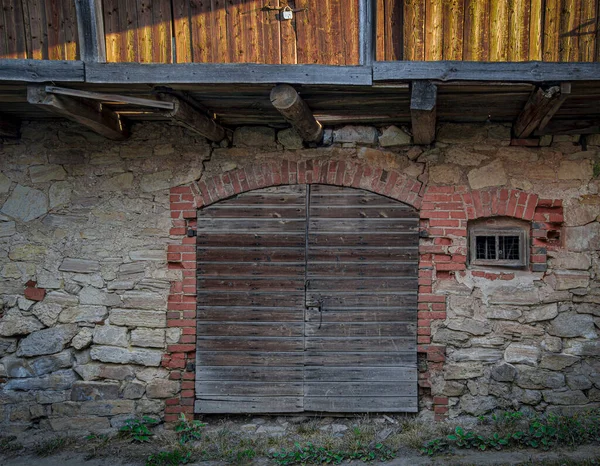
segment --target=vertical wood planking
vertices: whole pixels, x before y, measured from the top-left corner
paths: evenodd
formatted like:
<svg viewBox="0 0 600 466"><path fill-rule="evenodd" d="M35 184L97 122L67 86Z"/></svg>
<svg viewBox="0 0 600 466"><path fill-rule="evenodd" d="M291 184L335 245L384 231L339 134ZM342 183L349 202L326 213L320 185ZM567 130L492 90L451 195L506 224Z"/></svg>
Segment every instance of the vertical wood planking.
<svg viewBox="0 0 600 466"><path fill-rule="evenodd" d="M544 17L543 48L543 61L554 62L559 61L559 42L560 18L561 0L545 0Z"/></svg>
<svg viewBox="0 0 600 466"><path fill-rule="evenodd" d="M229 62L228 57L229 55L227 39L228 41L227 20L227 0L211 0L211 16L213 19L213 32L214 38L212 52L213 60L219 63L225 63Z"/></svg>
<svg viewBox="0 0 600 466"><path fill-rule="evenodd" d="M140 44L139 35L137 30L139 26L138 0L119 0L120 5L119 22L121 28L121 32L119 52L122 60L129 62L135 62L140 61Z"/></svg>
<svg viewBox="0 0 600 466"><path fill-rule="evenodd" d="M78 33L75 4L74 2L62 2L62 23L61 27L64 31L65 41L65 51L67 60L74 60L78 59L79 55Z"/></svg>
<svg viewBox="0 0 600 466"><path fill-rule="evenodd" d="M24 8L24 16L27 40L28 58L37 59L48 59L47 34L45 25L46 23L46 18L43 0L24 0L23 4Z"/></svg>
<svg viewBox="0 0 600 466"><path fill-rule="evenodd" d="M584 0L582 3L580 23L581 23L579 50L579 61L584 62L592 62L595 58L595 49L597 46L595 39L596 29L598 26L598 14L596 1L591 0L587 1Z"/></svg>
<svg viewBox="0 0 600 466"><path fill-rule="evenodd" d="M403 1L401 0L384 0L385 4L385 53L388 60L404 60L404 45L403 38L404 30Z"/></svg>
<svg viewBox="0 0 600 466"><path fill-rule="evenodd" d="M563 62L566 61L577 61L579 57L579 43L581 8L581 2L590 0L563 0L560 12L559 47L559 61Z"/></svg>
<svg viewBox="0 0 600 466"><path fill-rule="evenodd" d="M404 32L403 36L404 42L404 60L425 60L425 45L424 41L425 35L425 0L405 0L404 7Z"/></svg>
<svg viewBox="0 0 600 466"><path fill-rule="evenodd" d="M210 62L214 61L212 52L213 48L213 42L217 39L213 34L213 17L211 13L211 0L190 0L190 19L192 47L192 60L195 62Z"/></svg>
<svg viewBox="0 0 600 466"><path fill-rule="evenodd" d="M465 11L464 46L464 55L463 59L467 61L485 61L489 60L489 40L490 0L466 0Z"/></svg>
<svg viewBox="0 0 600 466"><path fill-rule="evenodd" d="M463 44L464 22L464 4L465 0L452 0L443 2L444 28L444 47L443 60L463 60Z"/></svg>
<svg viewBox="0 0 600 466"><path fill-rule="evenodd" d="M0 32L4 31L0 36L0 58L27 58L27 53L25 31L23 16L22 0L4 0L0 2L3 11L0 11Z"/></svg>
<svg viewBox="0 0 600 466"><path fill-rule="evenodd" d="M386 42L391 39L389 28L391 28L391 19L387 18L385 8L386 0L374 0L376 3L375 30L375 60L379 61L394 60L388 57Z"/></svg>
<svg viewBox="0 0 600 466"><path fill-rule="evenodd" d="M531 0L512 0L509 20L510 26L510 33L508 51L508 61L514 62L527 61L529 56L529 32Z"/></svg>
<svg viewBox="0 0 600 466"><path fill-rule="evenodd" d="M119 25L118 4L118 0L103 0L103 10L105 30L105 36L106 56L107 62L114 62L118 61L120 45L120 30Z"/></svg>
<svg viewBox="0 0 600 466"><path fill-rule="evenodd" d="M137 0L137 26L136 30L138 42L138 61L142 63L148 63L152 62L153 50L153 42L155 38L152 35L153 24L152 23L152 5L150 4L150 0Z"/></svg>
<svg viewBox="0 0 600 466"><path fill-rule="evenodd" d="M358 0L341 0L340 7L340 28L343 35L343 44L341 64L346 65L359 65L359 7Z"/></svg>
<svg viewBox="0 0 600 466"><path fill-rule="evenodd" d="M296 0L295 4L297 9L306 9L304 12L297 15L296 23L297 43L297 57L298 63L307 64L318 63L317 56L314 45L317 37L316 24L316 15L315 8L310 8L311 4L308 0Z"/></svg>
<svg viewBox="0 0 600 466"><path fill-rule="evenodd" d="M294 64L298 63L297 47L298 39L296 32L298 23L305 14L304 11L298 14L294 14L293 20L289 21L278 22L279 26L281 40L280 41L280 62L283 64ZM297 9L297 2L293 1L287 2L293 9ZM278 6L281 6L283 3L279 1Z"/></svg>
<svg viewBox="0 0 600 466"><path fill-rule="evenodd" d="M511 7L514 7L515 0L491 0L490 5L490 48L489 57L490 61L507 61L509 54L509 37L510 35L509 22ZM511 29L513 25L511 21L510 25Z"/></svg>
<svg viewBox="0 0 600 466"><path fill-rule="evenodd" d="M282 26L273 12L262 11L262 8L270 3L269 0L254 0L253 15L256 21L258 33L258 49L257 62L271 64L280 64L282 59L281 43L282 41L281 30ZM274 4L281 5L278 1ZM285 22L292 24L289 20ZM285 26L290 28L289 24Z"/></svg>
<svg viewBox="0 0 600 466"><path fill-rule="evenodd" d="M172 0L173 10L173 25L176 63L187 63L192 62L192 44L190 18L190 0Z"/></svg>
<svg viewBox="0 0 600 466"><path fill-rule="evenodd" d="M425 60L432 61L436 61L443 60L443 0L426 0L426 12L425 29L426 33L425 38Z"/></svg>
<svg viewBox="0 0 600 466"><path fill-rule="evenodd" d="M528 59L538 61L543 59L543 51L542 47L543 37L543 33L544 23L543 25L544 0L530 0L530 12L529 35L529 46Z"/></svg>
<svg viewBox="0 0 600 466"><path fill-rule="evenodd" d="M157 63L173 63L173 54L172 47L173 43L172 36L172 27L171 0L153 0L151 8L152 18L152 48L151 61Z"/></svg>

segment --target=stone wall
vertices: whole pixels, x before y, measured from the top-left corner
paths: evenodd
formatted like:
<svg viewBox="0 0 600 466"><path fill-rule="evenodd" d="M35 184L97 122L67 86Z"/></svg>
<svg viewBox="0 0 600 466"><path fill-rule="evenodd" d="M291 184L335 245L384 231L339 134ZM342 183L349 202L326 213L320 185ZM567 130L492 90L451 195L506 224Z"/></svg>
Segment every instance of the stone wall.
<svg viewBox="0 0 600 466"><path fill-rule="evenodd" d="M411 180L411 204L421 207L422 227L429 237L421 240L419 342L423 357L420 380L423 415L476 415L498 407L525 407L540 411L591 406L600 401L600 291L598 251L600 247L600 181L592 177L599 164L600 137L563 136L541 139L542 147L510 147L510 127L497 125L443 125L432 148L410 146L410 137L400 128L345 127L326 131L324 148L304 148L292 131L266 128L237 128L232 147L212 146L176 127L159 124L136 125L130 141L113 143L66 123L25 124L22 140L1 145L0 151L0 422L18 430L35 424L57 430L99 430L115 426L135 414L154 414L173 420L177 413L193 411L193 359L195 335L194 258L193 238L184 239L188 228L194 228L197 199L225 197L235 192L240 173L257 185L282 184L281 168L273 168L275 177L255 167L281 167L284 160L288 182L312 182L313 166L346 171L362 166L358 186L391 193L397 180ZM471 218L499 214L491 205L505 193L536 200L529 218L526 199L521 217L531 221L536 250L529 271L474 268L466 266L466 225ZM463 197L477 191L480 205ZM293 166L295 179L287 170Z"/></svg>

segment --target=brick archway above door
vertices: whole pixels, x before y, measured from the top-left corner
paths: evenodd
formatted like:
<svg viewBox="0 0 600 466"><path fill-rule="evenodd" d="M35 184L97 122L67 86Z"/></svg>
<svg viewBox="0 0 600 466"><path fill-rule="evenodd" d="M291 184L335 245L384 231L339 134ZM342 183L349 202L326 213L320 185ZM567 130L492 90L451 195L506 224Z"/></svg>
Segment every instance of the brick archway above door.
<svg viewBox="0 0 600 466"><path fill-rule="evenodd" d="M249 167L234 170L202 180L192 185L193 199L180 206L185 219L187 210L190 219L196 217L195 209L206 206L240 193L272 186L316 183L347 187L359 188L389 197L419 209L422 201L423 183L395 170L386 170L351 161L343 161L311 159L302 161L275 160L254 164Z"/></svg>

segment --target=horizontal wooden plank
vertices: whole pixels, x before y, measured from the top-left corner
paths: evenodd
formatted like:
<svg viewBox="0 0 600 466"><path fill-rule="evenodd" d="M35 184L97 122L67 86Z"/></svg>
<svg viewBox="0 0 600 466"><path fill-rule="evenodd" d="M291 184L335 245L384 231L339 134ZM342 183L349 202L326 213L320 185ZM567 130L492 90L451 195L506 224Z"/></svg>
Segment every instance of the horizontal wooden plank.
<svg viewBox="0 0 600 466"><path fill-rule="evenodd" d="M282 307L299 308L304 306L304 293L291 292L285 293L276 293L272 292L263 294L246 292L207 292L199 291L197 294L197 301L200 306L210 305L211 306L253 306Z"/></svg>
<svg viewBox="0 0 600 466"><path fill-rule="evenodd" d="M217 381L221 382L225 381L276 382L302 382L304 375L304 368L300 365L296 366L282 367L258 366L247 367L245 366L201 366L196 368L196 380L200 382L211 381ZM351 375L344 373L344 377ZM356 377L360 377L359 373Z"/></svg>
<svg viewBox="0 0 600 466"><path fill-rule="evenodd" d="M290 232L301 232L305 231L305 219L236 219L221 219L203 218L198 220L197 232L200 234L205 231L209 231L213 234L219 232L231 233L233 231L266 233L269 232L279 233Z"/></svg>
<svg viewBox="0 0 600 466"><path fill-rule="evenodd" d="M202 336L242 336L251 337L255 336L268 337L299 337L303 335L304 323L285 322L285 323L208 323L204 321L199 321L197 325L197 335Z"/></svg>
<svg viewBox="0 0 600 466"><path fill-rule="evenodd" d="M321 366L358 366L363 365L368 367L385 366L410 367L416 367L417 361L417 356L416 351L402 351L386 352L382 353L378 352L312 352L308 351L304 352L304 361L306 365Z"/></svg>
<svg viewBox="0 0 600 466"><path fill-rule="evenodd" d="M309 230L311 233L336 232L368 232L377 231L378 233L385 232L409 231L418 232L418 219L414 218L400 219L368 219L368 221L357 219L337 219L309 218ZM402 225L398 224L401 222L405 224Z"/></svg>
<svg viewBox="0 0 600 466"><path fill-rule="evenodd" d="M244 307L212 307L199 306L197 310L197 318L199 321L232 322L261 322L291 322L295 321L300 322L304 320L304 308L271 309L264 309L258 308L256 309Z"/></svg>
<svg viewBox="0 0 600 466"><path fill-rule="evenodd" d="M271 290L278 291L303 291L305 287L305 283L303 277L299 277L294 279L286 279L277 277L265 278L241 278L234 278L222 279L202 278L197 281L197 289L204 291L223 291L227 290L234 291L267 291Z"/></svg>
<svg viewBox="0 0 600 466"><path fill-rule="evenodd" d="M84 64L80 61L46 60L16 59L0 59L0 81L20 81L33 83L40 82L84 82Z"/></svg>
<svg viewBox="0 0 600 466"><path fill-rule="evenodd" d="M213 247L305 247L305 233L274 234L250 233L239 232L237 233L220 233L201 235L197 237L197 245L204 248Z"/></svg>
<svg viewBox="0 0 600 466"><path fill-rule="evenodd" d="M304 206L276 206L264 205L242 206L222 204L217 203L212 207L200 210L198 216L198 222L203 221L207 218L223 218L240 220L258 218L270 218L277 219L281 218L302 219L306 217L306 210Z"/></svg>
<svg viewBox="0 0 600 466"><path fill-rule="evenodd" d="M304 261L305 248L290 248L288 249L280 248L207 248L197 247L197 261L200 262L300 262Z"/></svg>
<svg viewBox="0 0 600 466"><path fill-rule="evenodd" d="M228 413L278 413L299 412L303 411L303 397L278 397L272 396L262 397L240 396L200 396L195 403L195 413L205 414Z"/></svg>
<svg viewBox="0 0 600 466"><path fill-rule="evenodd" d="M412 336L416 335L416 323L356 323L352 322L330 323L323 323L315 319L315 321L306 323L305 328L305 335L308 336L324 337L328 336L333 337L382 337L405 336Z"/></svg>
<svg viewBox="0 0 600 466"><path fill-rule="evenodd" d="M429 62L419 61L391 61L389 62L375 62L373 68L373 82L388 81L430 80L436 81L521 82L586 81L600 81L600 63L576 63L530 62L488 62L444 61Z"/></svg>
<svg viewBox="0 0 600 466"><path fill-rule="evenodd" d="M276 263L260 262L238 263L234 262L228 263L219 263L215 262L209 263L198 262L197 272L198 276L225 276L230 277L243 276L280 277L291 277L304 276L304 270L305 266L304 262L290 263Z"/></svg>
<svg viewBox="0 0 600 466"><path fill-rule="evenodd" d="M418 262L414 261L385 262L375 263L371 262L367 263L353 262L325 262L311 263L308 265L307 276L310 279L321 277L336 276L343 277L347 276L352 277L358 277L363 276L368 277L407 276L416 276L418 269Z"/></svg>
<svg viewBox="0 0 600 466"><path fill-rule="evenodd" d="M308 366L304 366L304 378L305 382L316 382L320 381L329 382L389 382L396 381L400 382L417 381L417 370L416 366L411 368L405 367L330 367ZM269 371L264 370L256 372L258 377ZM273 369L273 374L280 374Z"/></svg>
<svg viewBox="0 0 600 466"><path fill-rule="evenodd" d="M327 278L313 278L308 281L307 285L307 289L313 291L353 291L357 292L364 291L417 291L418 287L416 277L412 278L408 277L392 278L388 277L374 278L342 278L332 274Z"/></svg>
<svg viewBox="0 0 600 466"><path fill-rule="evenodd" d="M399 351L416 351L416 341L415 337L397 337L355 338L307 337L305 340L305 347L307 351L330 352L376 352Z"/></svg>
<svg viewBox="0 0 600 466"><path fill-rule="evenodd" d="M403 261L418 260L418 247L405 247L359 248L351 247L310 247L308 251L308 259L309 263L320 261L335 261L339 262L350 261L359 261L372 263L379 261Z"/></svg>
<svg viewBox="0 0 600 466"><path fill-rule="evenodd" d="M304 364L304 351L290 352L283 352L271 351L267 352L225 351L214 352L204 351L198 351L196 359L198 367L205 366L292 366Z"/></svg>
<svg viewBox="0 0 600 466"><path fill-rule="evenodd" d="M417 318L417 312L416 308L411 310L401 309L366 309L356 310L346 309L333 311L328 309L323 312L320 312L314 308L310 308L305 311L306 321L331 322L353 322L357 323L362 322L416 322Z"/></svg>
<svg viewBox="0 0 600 466"><path fill-rule="evenodd" d="M418 219L418 215L413 209L409 209L398 203L398 206L370 206L366 207L360 206L310 206L310 218L324 218L366 219L382 218L397 219ZM402 223L398 225L402 228Z"/></svg>
<svg viewBox="0 0 600 466"><path fill-rule="evenodd" d="M309 397L311 396L328 397L373 397L408 396L412 397L417 395L417 385L415 381L405 382L400 382L396 381L394 382L345 383L343 382L308 382L304 384L304 394Z"/></svg>
<svg viewBox="0 0 600 466"><path fill-rule="evenodd" d="M242 337L199 337L197 341L197 351L253 351L258 352L262 351L285 352L303 351L304 347L304 342L303 338L260 338L256 337L252 338Z"/></svg>
<svg viewBox="0 0 600 466"><path fill-rule="evenodd" d="M394 293L381 293L377 294L373 293L342 293L336 294L330 291L326 292L321 291L319 292L311 292L307 293L307 301L317 302L321 300L323 309L331 310L344 309L350 307L357 308L361 307L374 308L382 308L389 307L393 308L402 307L407 308L416 307L417 301L417 293L406 294Z"/></svg>
<svg viewBox="0 0 600 466"><path fill-rule="evenodd" d="M298 84L364 85L372 85L372 74L371 67L365 66L291 65L234 64L193 63L179 64L100 63L88 63L86 67L86 82L95 83L118 84L133 83L156 84L164 83L173 84L225 83L234 84L275 84L279 83Z"/></svg>
<svg viewBox="0 0 600 466"><path fill-rule="evenodd" d="M373 246L377 247L384 246L410 246L417 247L419 240L418 232L414 231L399 231L389 233L369 232L355 233L351 232L333 233L309 232L308 240L309 246Z"/></svg>
<svg viewBox="0 0 600 466"><path fill-rule="evenodd" d="M306 396L303 401L305 411L345 412L418 412L418 400L416 396L410 397L371 397L367 396L363 397L314 397Z"/></svg>
<svg viewBox="0 0 600 466"><path fill-rule="evenodd" d="M206 382L198 381L195 386L196 390L196 396L201 398L206 395L235 396L303 396L303 382L292 383L284 382L246 382L241 383L237 381L233 382Z"/></svg>

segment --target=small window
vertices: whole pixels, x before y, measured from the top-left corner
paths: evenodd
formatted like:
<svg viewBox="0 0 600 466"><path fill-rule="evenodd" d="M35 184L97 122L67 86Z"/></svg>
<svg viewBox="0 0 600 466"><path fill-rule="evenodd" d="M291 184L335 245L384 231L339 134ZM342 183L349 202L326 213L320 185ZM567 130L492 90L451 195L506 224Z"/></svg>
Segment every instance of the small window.
<svg viewBox="0 0 600 466"><path fill-rule="evenodd" d="M477 265L515 267L525 267L527 264L527 229L524 227L508 225L504 227L494 226L489 226L485 225L476 225L469 229L470 264Z"/></svg>

